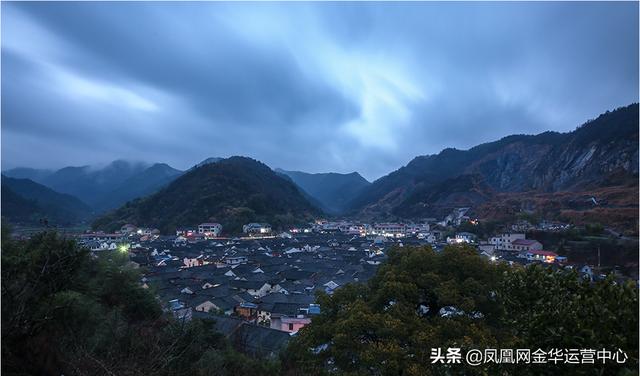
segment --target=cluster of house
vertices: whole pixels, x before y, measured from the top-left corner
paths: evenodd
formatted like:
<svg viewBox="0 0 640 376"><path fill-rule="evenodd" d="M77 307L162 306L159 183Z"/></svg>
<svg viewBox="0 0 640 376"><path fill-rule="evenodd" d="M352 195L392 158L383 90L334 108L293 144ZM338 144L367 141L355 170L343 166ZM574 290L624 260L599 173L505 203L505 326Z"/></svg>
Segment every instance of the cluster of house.
<svg viewBox="0 0 640 376"><path fill-rule="evenodd" d="M153 228L138 227L131 224L126 224L121 227L119 231L112 233L106 233L101 231L95 232L89 232L77 235L76 238L79 244L93 251L103 251L116 250L124 244L129 244L131 238L135 238L135 240L142 242L152 241L160 237L160 230Z"/></svg>
<svg viewBox="0 0 640 376"><path fill-rule="evenodd" d="M500 251L504 254L510 254L528 261L539 261L547 263L565 263L568 261L566 257L559 255L552 251L543 250L543 245L538 241L534 239L526 239L525 233L503 233L497 236L489 238L487 243L481 244L477 247L483 252L494 257L496 251Z"/></svg>
<svg viewBox="0 0 640 376"><path fill-rule="evenodd" d="M372 224L348 221L347 220L337 221L328 221L320 220L312 224L310 231L321 233L333 233L338 232L353 235L365 236L376 235L387 237L400 238L414 236L419 236L426 239L433 235L430 231L430 226L428 222L422 223L374 223Z"/></svg>
<svg viewBox="0 0 640 376"><path fill-rule="evenodd" d="M237 333L253 338L244 342L241 350L251 352L251 348L277 350L258 342L275 338L286 339L311 322L313 316L320 313L322 308L316 302L317 291L331 294L345 284L366 281L374 275L377 267L386 257L385 253L390 246L399 245L401 241L373 236L361 237L343 233L303 233L290 237L267 237L223 239L210 239L194 243L175 242L176 236L165 236L141 245L133 244L129 250L131 263L146 269L141 285L156 292L168 311L179 318L188 319L195 317L215 319L217 325L227 325L220 330L229 330L227 334L234 342L238 342ZM427 244L423 239L402 240L407 245ZM202 230L213 230L218 227L205 225Z"/></svg>
<svg viewBox="0 0 640 376"><path fill-rule="evenodd" d="M527 239L525 233L503 233L490 238L486 241L478 241L475 234L467 232L459 232L453 237L447 237L446 242L449 244L455 244L466 243L476 245L481 254L496 260L495 259L501 256L513 256L530 262L539 261L547 263L567 263L567 258L559 255L554 252L545 250L540 242L534 239Z"/></svg>
<svg viewBox="0 0 640 376"><path fill-rule="evenodd" d="M542 262L551 267L576 268L586 278L597 278L589 266L569 266L566 258L544 248L538 240L526 238L524 232L507 232L480 241L474 233L460 232L443 240L442 232L425 223L379 223L369 224L346 221L319 221L307 227L294 228L276 235L267 223L251 223L243 226L245 237L221 238L222 226L217 223L202 223L193 229L179 229L174 236L161 236L157 230L125 225L116 234L94 233L79 235L79 241L92 250L121 250L129 253L131 262L145 270L141 285L155 292L168 311L177 317L187 320L195 317L214 320L216 329L225 335L242 351L262 356L273 356L288 342L289 338L310 322L323 309L316 302L316 293L320 291L329 294L349 283L366 281L374 275L378 265L385 260L388 247L430 244L437 252L446 244L473 244L480 254L491 259L523 264ZM451 214L454 220L464 218L465 210L459 210Z"/></svg>
<svg viewBox="0 0 640 376"><path fill-rule="evenodd" d="M218 238L222 236L222 224L208 222L199 224L196 228L178 228L176 231L176 240L179 242L195 242ZM243 226L243 233L250 236L267 236L272 234L272 229L270 225L266 223L250 223Z"/></svg>
<svg viewBox="0 0 640 376"><path fill-rule="evenodd" d="M511 225L511 230L515 232L525 232L534 230L555 232L558 231L563 231L569 229L571 226L568 224L560 222L544 220L535 225L530 222L526 220L519 220Z"/></svg>

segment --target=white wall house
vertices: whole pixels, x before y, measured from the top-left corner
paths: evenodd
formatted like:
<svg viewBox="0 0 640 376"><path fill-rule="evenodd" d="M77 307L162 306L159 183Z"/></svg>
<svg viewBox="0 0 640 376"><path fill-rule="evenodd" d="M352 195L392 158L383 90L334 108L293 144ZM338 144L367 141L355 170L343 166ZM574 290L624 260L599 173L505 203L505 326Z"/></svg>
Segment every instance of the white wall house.
<svg viewBox="0 0 640 376"><path fill-rule="evenodd" d="M271 227L269 224L263 223L250 223L243 226L243 232L247 234L267 234L271 233Z"/></svg>
<svg viewBox="0 0 640 376"><path fill-rule="evenodd" d="M500 235L489 239L490 244L494 245L496 250L515 250L512 245L513 242L517 240L526 238L525 234L521 233L504 233Z"/></svg>
<svg viewBox="0 0 640 376"><path fill-rule="evenodd" d="M218 223L201 223L198 227L198 233L203 234L206 236L213 237L218 237L221 233L222 229L222 225Z"/></svg>

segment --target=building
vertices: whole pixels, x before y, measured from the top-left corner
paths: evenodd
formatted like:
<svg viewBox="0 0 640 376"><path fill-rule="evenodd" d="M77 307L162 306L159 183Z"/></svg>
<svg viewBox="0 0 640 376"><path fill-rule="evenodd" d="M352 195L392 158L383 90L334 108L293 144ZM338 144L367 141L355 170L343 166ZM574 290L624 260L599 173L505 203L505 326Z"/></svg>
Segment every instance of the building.
<svg viewBox="0 0 640 376"><path fill-rule="evenodd" d="M276 315L272 315L270 321L270 328L291 333L297 332L303 327L307 325L311 322L311 318L305 317L302 315L297 315L296 317L292 317Z"/></svg>
<svg viewBox="0 0 640 376"><path fill-rule="evenodd" d="M474 234L467 232L461 232L456 234L454 238L447 237L447 243L450 244L471 243L475 242L475 238L476 238L475 234Z"/></svg>
<svg viewBox="0 0 640 376"><path fill-rule="evenodd" d="M498 236L490 238L489 241L490 244L494 245L495 249L498 250L509 251L513 251L514 249L512 245L514 241L522 239L526 239L525 234L521 233L504 233Z"/></svg>
<svg viewBox="0 0 640 376"><path fill-rule="evenodd" d="M525 258L529 261L540 261L548 263L553 263L559 256L555 253L550 251L538 250L533 250L531 251L525 251L520 253L521 257Z"/></svg>
<svg viewBox="0 0 640 376"><path fill-rule="evenodd" d="M198 233L203 234L208 237L218 237L221 233L222 229L222 225L218 223L201 223L198 227Z"/></svg>
<svg viewBox="0 0 640 376"><path fill-rule="evenodd" d="M120 228L120 232L123 233L127 233L127 234L136 232L137 228L135 225L131 224L125 224Z"/></svg>
<svg viewBox="0 0 640 376"><path fill-rule="evenodd" d="M185 241L187 236L190 236L198 232L195 230L191 228L179 228L177 229L176 230L176 236L178 237L180 236L185 237Z"/></svg>
<svg viewBox="0 0 640 376"><path fill-rule="evenodd" d="M430 232L426 233L418 233L416 238L424 240L431 244L435 243L437 239L435 235L433 233Z"/></svg>
<svg viewBox="0 0 640 376"><path fill-rule="evenodd" d="M251 322L255 322L257 319L258 305L254 303L245 302L238 304L235 308L235 313L242 318L247 321Z"/></svg>
<svg viewBox="0 0 640 376"><path fill-rule="evenodd" d="M543 247L541 243L536 240L530 239L517 239L511 243L512 250L517 251L525 251L542 250Z"/></svg>
<svg viewBox="0 0 640 376"><path fill-rule="evenodd" d="M261 234L265 235L271 233L271 227L269 224L263 223L250 223L243 226L243 232L247 234Z"/></svg>
<svg viewBox="0 0 640 376"><path fill-rule="evenodd" d="M227 257L224 259L224 263L228 265L233 265L244 264L248 262L248 258L245 256L236 256L232 257Z"/></svg>
<svg viewBox="0 0 640 376"><path fill-rule="evenodd" d="M396 223L376 223L373 228L374 234L380 235L388 237L401 237L405 235L406 231L406 227L404 224Z"/></svg>
<svg viewBox="0 0 640 376"><path fill-rule="evenodd" d="M413 235L420 234L425 234L429 232L430 230L430 225L427 223L421 223L415 224L408 224L406 227L406 233L409 234Z"/></svg>

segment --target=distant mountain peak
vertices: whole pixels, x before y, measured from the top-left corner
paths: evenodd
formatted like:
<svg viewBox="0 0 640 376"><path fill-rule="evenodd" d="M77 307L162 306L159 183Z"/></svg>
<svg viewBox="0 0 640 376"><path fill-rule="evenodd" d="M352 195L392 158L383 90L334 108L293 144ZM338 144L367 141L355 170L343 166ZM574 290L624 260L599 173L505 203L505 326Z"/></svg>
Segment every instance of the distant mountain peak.
<svg viewBox="0 0 640 376"><path fill-rule="evenodd" d="M288 171L281 169L276 169L277 172L287 176L299 187L310 196L319 202L324 210L330 213L337 214L343 213L347 208L346 204L356 197L370 183L357 172L347 173L309 173L298 171Z"/></svg>
<svg viewBox="0 0 640 376"><path fill-rule="evenodd" d="M195 168L200 167L209 164L216 163L222 160L223 160L223 158L217 157L209 157L198 163L192 168Z"/></svg>
<svg viewBox="0 0 640 376"><path fill-rule="evenodd" d="M215 221L223 224L223 231L232 233L240 231L243 225L250 222L268 222L276 228L297 223L306 223L320 212L308 202L297 187L291 181L282 178L261 162L250 158L235 156L190 169L161 190L141 200L132 201L126 206L109 213L95 222L95 227L107 230L121 226L121 222L160 228L163 232L170 232L178 226L193 226L206 221Z"/></svg>

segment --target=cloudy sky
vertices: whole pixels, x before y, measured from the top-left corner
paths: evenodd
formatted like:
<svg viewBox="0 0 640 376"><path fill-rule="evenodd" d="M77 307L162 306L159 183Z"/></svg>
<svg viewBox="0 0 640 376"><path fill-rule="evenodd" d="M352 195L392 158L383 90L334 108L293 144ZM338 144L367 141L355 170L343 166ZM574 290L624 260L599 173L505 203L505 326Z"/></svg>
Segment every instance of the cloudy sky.
<svg viewBox="0 0 640 376"><path fill-rule="evenodd" d="M167 162L177 168L186 168L210 156L247 155L276 167L314 172L357 172L373 180L405 164L415 156L436 153L446 147L466 148L516 133L537 133L547 130L567 131L607 110L638 101L638 3L150 3L2 3L2 120L2 169L23 166L45 168L102 163L117 159Z"/></svg>

